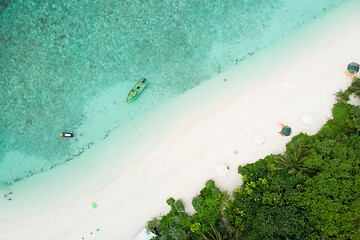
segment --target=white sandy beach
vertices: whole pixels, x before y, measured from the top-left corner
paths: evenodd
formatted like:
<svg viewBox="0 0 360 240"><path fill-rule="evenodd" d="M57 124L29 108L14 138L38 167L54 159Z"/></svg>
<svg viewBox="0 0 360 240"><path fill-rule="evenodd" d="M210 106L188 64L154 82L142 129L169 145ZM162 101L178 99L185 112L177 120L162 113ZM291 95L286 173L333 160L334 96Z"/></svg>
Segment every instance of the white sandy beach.
<svg viewBox="0 0 360 240"><path fill-rule="evenodd" d="M169 209L165 201L170 197L183 200L187 211L192 212L191 201L204 186L207 180L213 179L219 188L230 192L241 185L241 177L237 172L237 166L253 162L270 154L282 153L291 137L283 137L277 132L281 129L280 122L292 126L293 136L301 132L312 134L316 133L326 121L327 116L331 117L331 109L335 101L334 92L349 87L351 80L345 73L347 64L353 61L360 63L360 2L353 1L296 34L274 49L248 60L238 67L220 75L187 92L159 110L153 117L128 130L134 133L131 138L137 143L126 145L126 141L115 133L76 160L53 170L58 172L58 176L52 176L48 172L28 179L13 186L14 197L13 201L0 201L0 239L12 240L29 239L47 240L51 239L68 240L86 239L117 240L132 240L144 227L147 221L162 214L166 214ZM222 164L228 166L229 170L226 179L217 172L217 167ZM311 125L303 123L302 116L307 113L314 117L314 121ZM254 134L264 135L264 144L256 144L253 139ZM66 176L79 175L79 182L68 182ZM97 202L98 208L92 209L91 202ZM253 83L245 86L242 79ZM99 158L103 164L99 165Z"/></svg>

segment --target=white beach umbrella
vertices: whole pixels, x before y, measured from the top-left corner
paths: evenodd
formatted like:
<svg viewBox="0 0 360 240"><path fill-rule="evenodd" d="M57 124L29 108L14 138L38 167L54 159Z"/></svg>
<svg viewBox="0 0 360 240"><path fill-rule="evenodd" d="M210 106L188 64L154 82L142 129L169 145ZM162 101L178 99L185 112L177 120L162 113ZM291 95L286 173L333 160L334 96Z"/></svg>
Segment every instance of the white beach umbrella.
<svg viewBox="0 0 360 240"><path fill-rule="evenodd" d="M309 114L304 114L302 117L302 119L303 123L308 124L312 124L314 120L314 118Z"/></svg>
<svg viewBox="0 0 360 240"><path fill-rule="evenodd" d="M136 237L135 240L149 240L156 236L155 234L151 232L149 233L148 234L145 227Z"/></svg>
<svg viewBox="0 0 360 240"><path fill-rule="evenodd" d="M264 137L260 134L255 134L253 137L253 139L255 143L261 145L259 144L264 144Z"/></svg>
<svg viewBox="0 0 360 240"><path fill-rule="evenodd" d="M229 167L223 164L219 165L218 165L217 169L217 173L226 179L227 178L227 174L229 169Z"/></svg>

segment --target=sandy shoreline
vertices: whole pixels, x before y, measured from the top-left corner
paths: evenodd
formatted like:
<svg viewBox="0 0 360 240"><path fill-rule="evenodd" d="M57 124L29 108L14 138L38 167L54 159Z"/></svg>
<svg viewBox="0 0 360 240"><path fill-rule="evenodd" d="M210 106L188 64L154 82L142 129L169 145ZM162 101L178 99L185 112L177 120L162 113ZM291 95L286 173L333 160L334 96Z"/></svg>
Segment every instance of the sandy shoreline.
<svg viewBox="0 0 360 240"><path fill-rule="evenodd" d="M110 169L114 161L120 161L127 156L121 155L119 147L124 143L116 138L115 134L107 139L104 144L89 152L80 160L58 169L61 174L66 173L62 178L54 178L30 192L28 186L35 183L39 178L46 177L47 173L14 186L19 194L14 196L14 202L3 202L0 207L0 227L0 239L82 239L133 239L151 218L165 213L169 210L165 202L168 197L183 200L187 211L192 211L191 200L204 187L206 180L213 179L220 188L229 192L241 185L241 176L237 174L237 166L256 161L271 153L281 153L290 138L281 137L277 132L280 128L279 121L293 127L293 136L301 132L311 134L316 133L326 121L335 100L333 93L348 86L351 81L345 74L347 64L352 61L360 62L360 16L350 9L359 9L360 4L355 1L337 10L292 38L279 52L269 51L262 59L256 58L241 66L226 73L222 74L190 91L158 111L157 115L135 131L138 136L144 136L143 142L148 142L139 146L129 147L128 151L137 149L136 154L129 157L136 159L121 171L116 167ZM79 174L79 183L73 183L71 189L60 184L67 175ZM217 167L220 163L229 166L229 171L226 179L217 173ZM265 137L265 144L261 145L254 144L253 137L257 132ZM302 122L301 118L306 112L314 117L314 123L307 125ZM242 78L253 78L258 82L245 86L240 82ZM262 64L264 71L254 74L254 64ZM99 167L96 158L111 159ZM98 208L92 210L90 202L97 202ZM167 132L157 136L158 129ZM89 235L97 228L101 230L95 234ZM82 173L77 173L78 169L83 169ZM25 203L30 199L33 204ZM320 32L322 26L328 26ZM302 42L296 41L299 36ZM97 178L104 176L103 180Z"/></svg>

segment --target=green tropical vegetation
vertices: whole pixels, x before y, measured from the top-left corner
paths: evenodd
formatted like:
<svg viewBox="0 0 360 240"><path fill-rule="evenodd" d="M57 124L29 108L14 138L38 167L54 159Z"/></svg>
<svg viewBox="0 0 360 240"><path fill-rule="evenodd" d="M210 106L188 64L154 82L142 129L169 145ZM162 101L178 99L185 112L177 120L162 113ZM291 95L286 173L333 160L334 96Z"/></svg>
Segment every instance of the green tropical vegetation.
<svg viewBox="0 0 360 240"><path fill-rule="evenodd" d="M318 133L312 136L302 133L294 137L286 146L286 151L281 155L270 155L254 163L243 166L239 166L238 171L242 176L242 183L240 187L234 190L231 197L226 193L217 188L214 181L209 180L198 196L194 197L192 205L196 211L192 214L186 213L184 206L180 200L168 199L167 202L171 209L166 215L155 218L147 223L147 229L157 235L153 240L189 239L220 240L235 239L244 240L263 239L267 240L286 239L342 239L347 240L360 239L360 107L348 103L351 96L360 97L360 78L355 78L349 88L336 94L339 100L333 107L333 118L326 123Z"/></svg>

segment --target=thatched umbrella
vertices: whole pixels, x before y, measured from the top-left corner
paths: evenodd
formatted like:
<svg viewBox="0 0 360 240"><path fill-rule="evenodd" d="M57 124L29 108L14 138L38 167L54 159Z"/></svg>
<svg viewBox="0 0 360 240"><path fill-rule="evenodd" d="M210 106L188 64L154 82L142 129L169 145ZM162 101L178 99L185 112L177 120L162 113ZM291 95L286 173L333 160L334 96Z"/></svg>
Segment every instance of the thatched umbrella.
<svg viewBox="0 0 360 240"><path fill-rule="evenodd" d="M289 126L285 126L281 129L281 133L285 136L290 136L292 132L291 128Z"/></svg>
<svg viewBox="0 0 360 240"><path fill-rule="evenodd" d="M347 70L348 70L350 74L354 74L358 72L359 72L359 64L354 62L350 62L352 63L348 64Z"/></svg>

